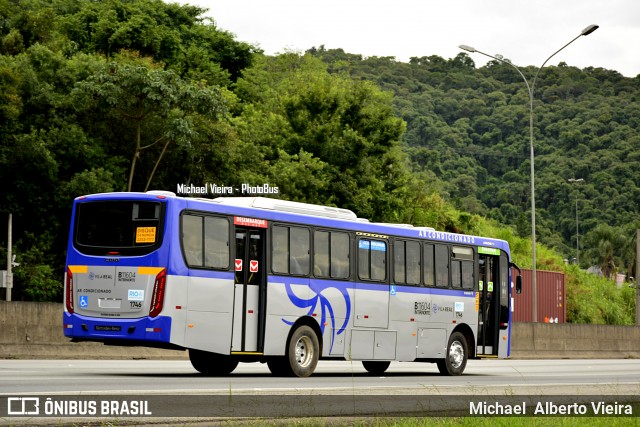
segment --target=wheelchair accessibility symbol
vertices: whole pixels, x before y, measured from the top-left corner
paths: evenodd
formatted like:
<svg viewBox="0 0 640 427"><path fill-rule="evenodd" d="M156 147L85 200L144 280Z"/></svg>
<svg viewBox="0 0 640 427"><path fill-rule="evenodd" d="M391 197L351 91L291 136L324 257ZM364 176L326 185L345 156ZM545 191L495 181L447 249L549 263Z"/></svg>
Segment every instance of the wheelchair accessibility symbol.
<svg viewBox="0 0 640 427"><path fill-rule="evenodd" d="M88 296L80 296L79 304L81 308L84 308L88 307Z"/></svg>

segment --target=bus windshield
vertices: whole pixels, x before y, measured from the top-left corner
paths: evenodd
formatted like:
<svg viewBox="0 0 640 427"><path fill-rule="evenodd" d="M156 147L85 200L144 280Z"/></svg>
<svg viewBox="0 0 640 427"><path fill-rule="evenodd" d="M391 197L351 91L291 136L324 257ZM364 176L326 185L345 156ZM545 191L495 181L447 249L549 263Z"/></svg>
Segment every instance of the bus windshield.
<svg viewBox="0 0 640 427"><path fill-rule="evenodd" d="M78 204L78 210L76 216L74 239L74 246L82 253L90 255L143 255L151 252L159 247L162 240L162 234L163 204L158 202L138 201L94 201Z"/></svg>

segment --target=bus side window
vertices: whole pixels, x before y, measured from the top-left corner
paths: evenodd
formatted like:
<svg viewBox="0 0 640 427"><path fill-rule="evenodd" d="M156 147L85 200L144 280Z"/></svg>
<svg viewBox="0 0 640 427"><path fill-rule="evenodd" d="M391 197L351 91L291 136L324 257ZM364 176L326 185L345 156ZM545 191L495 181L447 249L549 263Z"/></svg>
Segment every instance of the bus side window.
<svg viewBox="0 0 640 427"><path fill-rule="evenodd" d="M298 227L290 227L290 274L299 275L309 275L310 259L310 234L309 229Z"/></svg>
<svg viewBox="0 0 640 427"><path fill-rule="evenodd" d="M394 248L394 282L401 284L420 285L421 263L420 243L413 241L396 241Z"/></svg>
<svg viewBox="0 0 640 427"><path fill-rule="evenodd" d="M191 215L182 215L182 245L187 264L190 266L203 266L203 217Z"/></svg>
<svg viewBox="0 0 640 427"><path fill-rule="evenodd" d="M329 277L330 273L329 254L330 254L329 239L329 232L317 231L314 234L314 275L317 277Z"/></svg>
<svg viewBox="0 0 640 427"><path fill-rule="evenodd" d="M370 268L370 240L360 240L358 244L358 277L361 279L371 279Z"/></svg>
<svg viewBox="0 0 640 427"><path fill-rule="evenodd" d="M451 263L451 277L452 287L454 288L473 289L473 262L468 261L452 260Z"/></svg>
<svg viewBox="0 0 640 427"><path fill-rule="evenodd" d="M328 277L341 279L345 279L349 278L350 247L348 234L342 232L316 231L314 234L314 275L317 277Z"/></svg>
<svg viewBox="0 0 640 427"><path fill-rule="evenodd" d="M348 279L350 275L350 243L349 234L341 232L330 232L331 239L330 243L331 253L331 277L334 278Z"/></svg>
<svg viewBox="0 0 640 427"><path fill-rule="evenodd" d="M420 242L410 241L406 243L406 283L412 285L416 285L420 284L421 266L421 261Z"/></svg>
<svg viewBox="0 0 640 427"><path fill-rule="evenodd" d="M406 283L405 257L405 241L396 241L394 247L394 279L395 283L402 284Z"/></svg>
<svg viewBox="0 0 640 427"><path fill-rule="evenodd" d="M474 267L474 250L470 247L453 246L451 249L451 279L452 287L456 288L473 289L474 285L473 273Z"/></svg>
<svg viewBox="0 0 640 427"><path fill-rule="evenodd" d="M451 260L451 283L453 288L462 288L462 266L461 268L462 261L456 260Z"/></svg>
<svg viewBox="0 0 640 427"><path fill-rule="evenodd" d="M462 288L472 290L474 287L474 263L469 261L462 261Z"/></svg>
<svg viewBox="0 0 640 427"><path fill-rule="evenodd" d="M230 256L229 253L229 222L226 218L212 217L205 217L204 229L205 233L204 249L205 255L205 267L222 268L228 268Z"/></svg>
<svg viewBox="0 0 640 427"><path fill-rule="evenodd" d="M437 244L435 247L435 264L436 286L441 287L449 287L449 259L450 255L448 246L444 245Z"/></svg>
<svg viewBox="0 0 640 427"><path fill-rule="evenodd" d="M289 273L289 243L288 228L281 226L274 226L272 229L272 270L276 273Z"/></svg>
<svg viewBox="0 0 640 427"><path fill-rule="evenodd" d="M424 244L423 247L423 266L424 286L435 286L435 265L434 244Z"/></svg>
<svg viewBox="0 0 640 427"><path fill-rule="evenodd" d="M310 264L310 233L308 228L298 227L274 226L272 229L272 270L277 273L297 275L308 275Z"/></svg>
<svg viewBox="0 0 640 427"><path fill-rule="evenodd" d="M359 264L358 274L361 279L376 281L384 281L386 278L386 257L387 245L384 241L363 239L359 241Z"/></svg>

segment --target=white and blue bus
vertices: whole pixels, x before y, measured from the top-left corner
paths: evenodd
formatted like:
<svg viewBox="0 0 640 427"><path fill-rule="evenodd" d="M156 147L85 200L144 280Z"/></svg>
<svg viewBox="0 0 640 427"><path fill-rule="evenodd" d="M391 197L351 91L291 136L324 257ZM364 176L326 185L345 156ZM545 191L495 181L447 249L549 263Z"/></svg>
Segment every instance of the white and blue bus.
<svg viewBox="0 0 640 427"><path fill-rule="evenodd" d="M443 375L461 375L469 358L509 357L513 300L509 245L502 240L436 231L430 228L396 224L371 223L348 210L259 197L235 197L207 199L177 197L174 193L156 191L145 193L112 193L83 196L74 200L66 266L63 321L64 335L75 341L99 341L105 344L144 346L188 350L193 368L206 375L228 375L241 362L266 362L272 374L304 377L312 374L319 360L360 360L367 372L382 374L393 361L435 362Z"/></svg>

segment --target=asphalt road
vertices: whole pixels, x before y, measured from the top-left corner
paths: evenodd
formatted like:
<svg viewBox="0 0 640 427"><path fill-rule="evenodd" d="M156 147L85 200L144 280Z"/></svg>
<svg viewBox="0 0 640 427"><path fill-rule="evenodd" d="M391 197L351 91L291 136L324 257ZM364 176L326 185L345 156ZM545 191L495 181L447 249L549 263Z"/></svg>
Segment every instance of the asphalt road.
<svg viewBox="0 0 640 427"><path fill-rule="evenodd" d="M361 362L348 362L320 361L314 375L308 378L284 378L272 376L266 365L257 363L240 364L230 376L217 378L203 377L193 369L188 361L134 360L0 360L0 395L36 393L87 393L124 392L144 394L166 392L178 392L185 394L269 393L274 394L301 393L404 394L408 393L471 394L493 394L497 395L520 394L554 395L561 394L633 394L640 395L640 361L631 359L575 360L470 360L464 374L458 377L442 377L434 364L393 362L384 376L371 376L362 367Z"/></svg>
<svg viewBox="0 0 640 427"><path fill-rule="evenodd" d="M169 425L218 425L222 422L266 417L280 422L300 417L405 416L464 416L483 411L480 415L500 415L507 411L526 410L530 416L535 410L546 416L552 410L591 410L640 411L640 360L470 360L464 375L457 377L442 377L433 364L394 362L383 376L370 376L359 362L320 362L315 374L308 378L284 378L272 376L266 366L258 363L242 364L229 376L219 378L203 377L194 370L188 361L144 360L0 360L0 425L104 425L116 419L116 425L141 424L155 425L159 422ZM36 416L14 416L20 408L38 411Z"/></svg>

